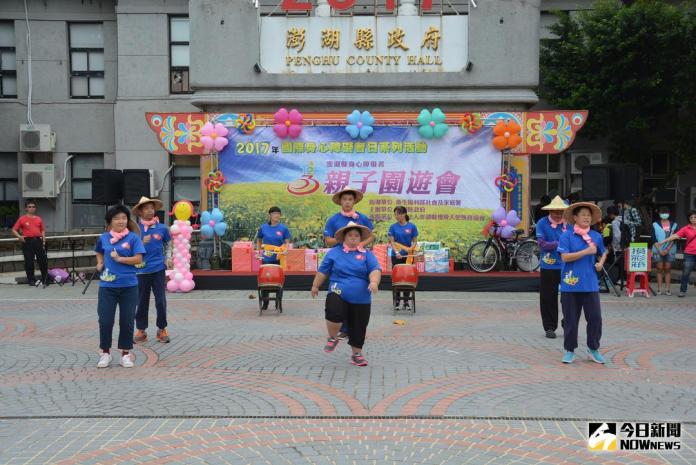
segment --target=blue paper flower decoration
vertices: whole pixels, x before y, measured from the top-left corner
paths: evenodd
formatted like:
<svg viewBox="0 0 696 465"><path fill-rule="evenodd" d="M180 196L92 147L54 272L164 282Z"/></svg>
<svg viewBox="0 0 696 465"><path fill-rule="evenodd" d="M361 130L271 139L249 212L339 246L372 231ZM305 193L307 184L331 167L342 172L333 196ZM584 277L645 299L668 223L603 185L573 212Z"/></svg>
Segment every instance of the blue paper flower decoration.
<svg viewBox="0 0 696 465"><path fill-rule="evenodd" d="M223 214L219 208L214 208L211 212L205 211L201 214L201 234L204 238L208 239L213 237L213 235L223 236L225 233L228 225L225 223Z"/></svg>
<svg viewBox="0 0 696 465"><path fill-rule="evenodd" d="M367 139L372 134L374 130L372 126L375 122L374 118L367 110L361 113L357 110L355 110L349 115L347 115L347 120L349 124L345 128L347 133L354 139L359 137L362 139Z"/></svg>

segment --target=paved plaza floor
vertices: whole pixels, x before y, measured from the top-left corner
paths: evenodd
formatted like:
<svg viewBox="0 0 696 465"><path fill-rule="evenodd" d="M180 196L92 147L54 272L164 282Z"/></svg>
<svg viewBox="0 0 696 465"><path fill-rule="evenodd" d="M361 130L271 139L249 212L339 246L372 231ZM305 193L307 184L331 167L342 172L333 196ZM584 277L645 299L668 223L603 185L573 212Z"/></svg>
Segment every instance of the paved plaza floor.
<svg viewBox="0 0 696 465"><path fill-rule="evenodd" d="M154 303L151 307L149 341L136 347L136 368L119 367L117 351L112 367L98 370L98 330L96 312L96 286L81 296L81 287L53 286L46 290L14 285L0 285L0 464L225 464L453 464L696 464L696 290L686 297L624 298L602 295L604 324L601 350L608 360L605 367L586 360L584 322L581 327L579 358L573 365L561 365L562 339L546 339L541 326L537 294L418 293L418 314L395 316L390 309L391 292L381 291L374 303L364 352L370 366L360 368L349 364L349 347L343 341L333 354L324 354L323 299L312 300L307 292L286 292L283 315L270 312L260 317L254 291L211 291L169 296L170 344L159 344L154 337ZM588 422L681 422L681 450L666 452L589 452L587 446Z"/></svg>

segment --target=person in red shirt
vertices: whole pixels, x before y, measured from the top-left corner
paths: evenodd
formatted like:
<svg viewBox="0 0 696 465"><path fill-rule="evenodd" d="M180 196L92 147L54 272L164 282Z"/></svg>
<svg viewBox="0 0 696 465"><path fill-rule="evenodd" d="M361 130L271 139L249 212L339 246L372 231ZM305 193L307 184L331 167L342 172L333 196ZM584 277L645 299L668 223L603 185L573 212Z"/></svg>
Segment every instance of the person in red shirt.
<svg viewBox="0 0 696 465"><path fill-rule="evenodd" d="M42 284L47 285L48 272L47 257L45 249L45 228L42 219L36 213L36 203L28 200L25 204L25 215L21 216L14 225L12 229L13 234L22 242L22 247L25 263L25 270L28 282L31 286ZM41 273L41 280L37 281L35 277L34 268L34 264L35 256L38 261Z"/></svg>
<svg viewBox="0 0 696 465"><path fill-rule="evenodd" d="M690 275L696 264L696 210L689 212L689 224L683 227L678 231L657 244L657 246L661 246L667 242L682 239L686 239L686 244L684 248L684 264L678 297L685 297L689 282Z"/></svg>

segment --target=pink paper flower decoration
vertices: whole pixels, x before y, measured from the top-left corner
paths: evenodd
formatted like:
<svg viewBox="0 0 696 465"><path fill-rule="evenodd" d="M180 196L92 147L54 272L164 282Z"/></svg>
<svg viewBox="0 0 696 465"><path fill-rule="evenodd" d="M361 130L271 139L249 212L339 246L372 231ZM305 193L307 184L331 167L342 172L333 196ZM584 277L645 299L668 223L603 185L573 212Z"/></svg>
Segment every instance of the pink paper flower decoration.
<svg viewBox="0 0 696 465"><path fill-rule="evenodd" d="M201 141L206 152L211 152L213 149L219 153L228 143L228 139L226 137L229 132L227 128L220 123L213 124L207 121L201 130Z"/></svg>
<svg viewBox="0 0 696 465"><path fill-rule="evenodd" d="M292 138L297 138L302 129L302 116L300 112L295 109L291 109L289 113L285 108L281 108L274 114L275 123L273 127L276 134L281 138L291 137Z"/></svg>

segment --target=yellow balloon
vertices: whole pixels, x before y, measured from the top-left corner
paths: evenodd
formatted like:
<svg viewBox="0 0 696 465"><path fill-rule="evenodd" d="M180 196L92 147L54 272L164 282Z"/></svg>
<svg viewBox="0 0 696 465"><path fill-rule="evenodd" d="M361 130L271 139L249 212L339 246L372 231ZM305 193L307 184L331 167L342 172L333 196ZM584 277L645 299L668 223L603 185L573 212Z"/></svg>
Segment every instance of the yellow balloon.
<svg viewBox="0 0 696 465"><path fill-rule="evenodd" d="M175 204L173 208L174 212L174 216L179 220L183 221L187 220L192 216L193 212L191 203L186 201L180 201Z"/></svg>

